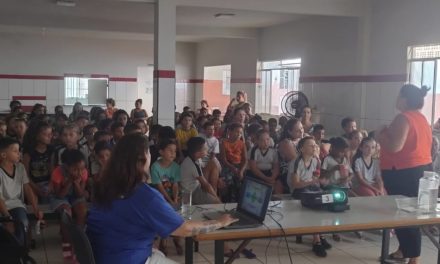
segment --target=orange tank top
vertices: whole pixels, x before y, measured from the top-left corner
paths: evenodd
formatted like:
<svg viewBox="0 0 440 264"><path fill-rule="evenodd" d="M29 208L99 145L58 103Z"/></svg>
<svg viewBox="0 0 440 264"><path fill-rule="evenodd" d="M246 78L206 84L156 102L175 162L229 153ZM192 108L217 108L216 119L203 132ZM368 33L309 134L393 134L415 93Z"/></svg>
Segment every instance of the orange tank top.
<svg viewBox="0 0 440 264"><path fill-rule="evenodd" d="M223 143L224 148L227 161L235 165L237 165L241 163L242 159L242 153L245 147L244 141L240 140L236 140L235 142L231 142L228 140L224 140Z"/></svg>
<svg viewBox="0 0 440 264"><path fill-rule="evenodd" d="M399 152L392 153L381 147L381 168L386 170L389 169L404 169L416 167L432 163L431 153L432 141L432 131L424 115L418 111L408 111L403 113L409 125L409 129L407 137L403 147Z"/></svg>

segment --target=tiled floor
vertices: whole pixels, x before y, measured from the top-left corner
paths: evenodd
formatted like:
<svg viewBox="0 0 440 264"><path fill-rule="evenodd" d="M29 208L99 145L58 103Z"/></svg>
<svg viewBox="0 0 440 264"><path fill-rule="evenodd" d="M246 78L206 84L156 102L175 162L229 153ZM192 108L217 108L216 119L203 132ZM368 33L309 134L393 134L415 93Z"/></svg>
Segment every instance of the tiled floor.
<svg viewBox="0 0 440 264"><path fill-rule="evenodd" d="M378 263L378 258L380 254L381 236L379 232L363 232L363 239L358 239L354 234L350 233L342 234L342 242L335 242L328 236L328 241L333 245L333 249L329 250L327 258L319 258L314 255L311 250L311 237L305 236L302 244L296 244L294 236L287 239L294 264L335 263L353 264ZM246 259L242 256L233 263L239 264L258 263L276 264L289 264L290 262L285 241L279 238L275 238L271 240L267 239L253 240L248 248L252 249L257 255L258 259L250 260ZM41 235L36 236L37 244L37 249L32 251L31 254L39 264L54 264L69 263L63 261L61 253L61 242L58 234L59 230L55 222L50 222L47 228L42 231ZM214 255L214 249L213 242L201 242L199 253L194 253L194 263L213 263ZM427 237L423 237L422 264L432 264L437 263L437 251ZM184 263L184 257L176 255L172 241L169 241L169 257L179 263ZM397 238L391 238L391 249L395 249L397 245ZM230 242L231 246L239 244L235 242Z"/></svg>

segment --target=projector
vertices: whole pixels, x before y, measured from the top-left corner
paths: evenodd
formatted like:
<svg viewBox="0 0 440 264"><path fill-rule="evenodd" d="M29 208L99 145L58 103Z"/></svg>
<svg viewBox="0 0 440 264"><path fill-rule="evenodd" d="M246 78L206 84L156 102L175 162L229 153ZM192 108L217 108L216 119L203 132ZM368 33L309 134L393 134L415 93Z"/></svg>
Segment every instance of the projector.
<svg viewBox="0 0 440 264"><path fill-rule="evenodd" d="M323 209L334 212L342 212L351 208L348 204L348 197L346 188L330 188L324 191L310 192L305 192L301 194L301 202L302 206L309 208L316 209Z"/></svg>

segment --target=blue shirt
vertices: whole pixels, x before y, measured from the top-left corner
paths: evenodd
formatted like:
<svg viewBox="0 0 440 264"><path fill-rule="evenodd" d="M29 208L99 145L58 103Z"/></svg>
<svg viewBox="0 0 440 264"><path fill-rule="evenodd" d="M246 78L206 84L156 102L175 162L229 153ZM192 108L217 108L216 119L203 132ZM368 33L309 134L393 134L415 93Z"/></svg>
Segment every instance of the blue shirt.
<svg viewBox="0 0 440 264"><path fill-rule="evenodd" d="M145 184L140 184L134 191L132 195L126 198L113 201L110 207L104 208L93 206L89 213L87 227L87 234L91 243L96 261L96 263L115 264L123 263L140 264L144 264L151 254L153 242L156 234L164 238L169 236L173 232L182 225L184 221L165 200L159 192Z"/></svg>

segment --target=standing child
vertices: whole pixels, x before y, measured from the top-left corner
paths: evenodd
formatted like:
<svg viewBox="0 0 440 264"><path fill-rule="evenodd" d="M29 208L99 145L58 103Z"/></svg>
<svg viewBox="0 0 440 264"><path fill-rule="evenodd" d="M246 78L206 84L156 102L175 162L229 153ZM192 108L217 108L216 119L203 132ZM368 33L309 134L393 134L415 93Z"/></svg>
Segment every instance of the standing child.
<svg viewBox="0 0 440 264"><path fill-rule="evenodd" d="M24 232L23 234L21 227L6 225L6 228L13 233L14 233L20 244L24 246L25 242L26 232L29 226L29 222L27 216L26 207L24 203L25 198L29 201L32 206L35 215L38 220L43 220L43 213L39 210L37 202L29 182L25 168L20 162L19 142L11 138L4 138L0 140L0 155L1 159L0 164L0 213L3 217L7 217L19 222L24 226Z"/></svg>
<svg viewBox="0 0 440 264"><path fill-rule="evenodd" d="M243 127L240 123L232 123L227 129L227 138L223 140L220 146L220 159L223 167L221 177L224 184L222 192L223 193L222 197L225 202L237 201L241 183L243 179L247 163L247 157L246 144L242 141Z"/></svg>
<svg viewBox="0 0 440 264"><path fill-rule="evenodd" d="M51 200L51 208L55 211L61 214L64 211L71 215L72 215L72 210L76 217L76 222L79 226L84 227L87 213L87 208L86 199L88 195L85 188L88 177L88 173L86 167L85 157L78 149L67 149L61 154L62 164L53 171L51 179L51 187L53 190L53 196ZM69 260L72 256L72 249L66 227L61 224L60 226L63 245L63 256Z"/></svg>
<svg viewBox="0 0 440 264"><path fill-rule="evenodd" d="M301 199L301 194L308 191L320 191L320 162L318 157L316 157L315 152L317 146L313 137L307 136L300 140L298 144L298 147L300 154L296 160L290 164L289 168L288 181L290 189L293 193L294 199ZM331 245L323 237L318 234L313 234L313 252L320 257L326 257L327 253L326 250L331 248ZM297 240L301 240L301 237L297 237Z"/></svg>
<svg viewBox="0 0 440 264"><path fill-rule="evenodd" d="M249 166L250 170L248 175L268 183L274 185L279 175L279 167L277 151L270 147L270 137L268 132L264 130L259 130L256 135L257 141L257 145L252 148L250 155Z"/></svg>
<svg viewBox="0 0 440 264"><path fill-rule="evenodd" d="M30 127L25 136L24 141L24 148L23 163L30 180L30 185L33 191L42 203L48 203L49 185L51 174L52 173L50 161L54 149L51 145L52 135L52 128L48 123L40 121L35 125Z"/></svg>
<svg viewBox="0 0 440 264"><path fill-rule="evenodd" d="M211 122L206 122L203 127L205 134L201 136L205 139L208 150L208 155L202 158L201 166L204 174L213 188L216 193L217 193L218 184L219 176L221 170L221 166L216 156L220 153L219 143L218 139L214 135L214 124Z"/></svg>
<svg viewBox="0 0 440 264"><path fill-rule="evenodd" d="M353 189L356 194L360 196L380 196L386 194L382 180L380 167L379 160L373 158L373 156L376 151L376 141L372 138L367 137L363 139L357 152L353 160L353 168L355 177L353 179Z"/></svg>
<svg viewBox="0 0 440 264"><path fill-rule="evenodd" d="M166 201L172 205L175 209L179 208L179 194L180 172L180 166L175 162L177 147L175 142L171 140L163 140L159 145L159 151L161 158L156 161L151 167L151 182L159 191L164 197ZM182 255L183 251L179 237L172 238L173 239L178 255ZM166 255L167 253L166 238L161 238L159 249Z"/></svg>
<svg viewBox="0 0 440 264"><path fill-rule="evenodd" d="M181 158L186 157L187 155L187 150L188 148L187 143L190 138L195 137L198 135L197 129L193 127L193 118L191 114L189 113L183 113L181 116L179 124L181 126L177 128L175 132L176 134L178 144L178 148L181 152Z"/></svg>

